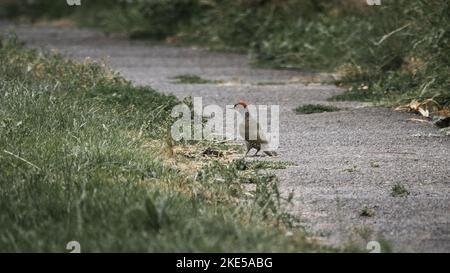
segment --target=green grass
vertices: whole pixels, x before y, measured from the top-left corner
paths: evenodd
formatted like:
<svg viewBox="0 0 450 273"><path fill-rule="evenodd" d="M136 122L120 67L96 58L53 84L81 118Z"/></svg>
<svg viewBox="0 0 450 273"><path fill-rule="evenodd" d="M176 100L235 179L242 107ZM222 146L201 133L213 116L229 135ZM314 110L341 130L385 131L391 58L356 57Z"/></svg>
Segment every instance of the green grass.
<svg viewBox="0 0 450 273"><path fill-rule="evenodd" d="M403 185L399 183L397 183L393 185L391 189L391 196L394 197L405 197L409 195L410 193L408 189Z"/></svg>
<svg viewBox="0 0 450 273"><path fill-rule="evenodd" d="M240 171L233 162L220 162L215 159L203 159L196 175L191 175L195 167L191 159L182 162L180 155L165 156L164 150L168 148L164 140L171 119L168 114L177 101L174 97L163 95L148 87L136 87L97 62L76 63L55 55L23 48L13 39L0 39L0 167L0 225L2 229L0 236L0 251L66 252L66 243L73 240L80 241L82 252L111 251L156 251L160 252L243 251L333 251L308 242L303 231L293 227L295 220L281 209L283 200L279 194L275 177L269 173L254 170ZM255 185L253 190L246 189L243 185L249 183ZM285 236L286 231L292 231L294 236Z"/></svg>
<svg viewBox="0 0 450 273"><path fill-rule="evenodd" d="M267 161L261 160L247 161L243 159L239 159L241 160L235 160L234 163L237 169L240 170L248 170L269 169L285 169L290 166L295 166L295 163L291 162L279 161Z"/></svg>
<svg viewBox="0 0 450 273"><path fill-rule="evenodd" d="M365 217L371 217L375 216L375 211L372 209L366 206L361 210L360 215L360 216Z"/></svg>
<svg viewBox="0 0 450 273"><path fill-rule="evenodd" d="M299 114L310 114L326 112L330 112L339 111L340 109L334 106L317 104L306 104L308 105L303 105L296 108L295 107L295 112Z"/></svg>
<svg viewBox="0 0 450 273"><path fill-rule="evenodd" d="M217 84L222 82L223 81L216 80L212 80L204 79L199 76L191 74L184 74L182 75L178 75L172 78L173 79L175 80L174 83L179 84Z"/></svg>
<svg viewBox="0 0 450 273"><path fill-rule="evenodd" d="M352 166L342 169L341 172L353 173L357 171L358 171L358 167L356 165L352 165Z"/></svg>
<svg viewBox="0 0 450 273"><path fill-rule="evenodd" d="M342 1L317 0L217 1L184 0L162 1L137 1L132 2L99 0L94 2L89 1L76 8L69 7L63 3L50 5L45 0L29 1L10 1L0 12L8 17L30 17L34 20L68 16L83 26L100 28L106 32L124 32L135 38L171 39L185 45L193 44L220 50L247 52L256 66L331 72L338 72L342 77L337 83L350 90L336 96L330 100L355 100L390 106L409 102L413 99L424 100L432 97L444 107L450 107L450 85L448 78L450 71L450 3L445 0L424 1L420 0L384 0L381 6L369 6L363 1L348 0Z"/></svg>
<svg viewBox="0 0 450 273"><path fill-rule="evenodd" d="M343 93L335 95L327 99L329 101L362 101L366 102L379 101L388 98L384 98L382 93L377 92L373 92L369 90L366 89L364 90L359 87L354 88L354 86L350 87Z"/></svg>

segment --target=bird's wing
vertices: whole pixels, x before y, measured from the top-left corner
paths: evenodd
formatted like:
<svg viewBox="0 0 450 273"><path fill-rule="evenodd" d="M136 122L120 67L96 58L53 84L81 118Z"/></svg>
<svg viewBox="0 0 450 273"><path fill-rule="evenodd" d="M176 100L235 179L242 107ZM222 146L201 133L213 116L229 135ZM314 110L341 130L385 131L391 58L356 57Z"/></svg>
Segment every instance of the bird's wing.
<svg viewBox="0 0 450 273"><path fill-rule="evenodd" d="M269 142L259 122L258 122L252 117L247 113L246 112L244 120L239 124L239 128L238 128L240 136L245 140L257 140L259 143L264 144L268 144Z"/></svg>
<svg viewBox="0 0 450 273"><path fill-rule="evenodd" d="M263 144L267 144L268 142L268 141L265 135L263 130L262 130L260 125L261 124L257 123L258 136L258 140Z"/></svg>
<svg viewBox="0 0 450 273"><path fill-rule="evenodd" d="M244 114L244 118L242 121L239 125L239 133L241 137L245 140L257 140L258 138L257 130L258 126L256 120L251 117L248 112Z"/></svg>

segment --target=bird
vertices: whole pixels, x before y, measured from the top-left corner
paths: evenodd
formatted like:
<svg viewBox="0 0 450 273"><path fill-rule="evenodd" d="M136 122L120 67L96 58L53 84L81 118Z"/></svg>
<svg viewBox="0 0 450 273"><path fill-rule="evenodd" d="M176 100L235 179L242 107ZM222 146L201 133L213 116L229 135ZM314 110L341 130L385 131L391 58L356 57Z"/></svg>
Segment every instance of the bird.
<svg viewBox="0 0 450 273"><path fill-rule="evenodd" d="M269 144L262 130L260 125L254 118L250 116L250 113L248 109L248 104L242 100L234 105L234 109L238 111L239 113L244 114L244 118L242 122L238 125L239 127L239 132L240 136L244 139L246 146L247 150L244 156L245 158L251 149L257 149L254 155L255 157L264 146ZM264 153L269 156L277 156L277 153L274 151L263 150ZM256 128L256 132L250 130L255 130ZM252 126L249 125L252 124Z"/></svg>

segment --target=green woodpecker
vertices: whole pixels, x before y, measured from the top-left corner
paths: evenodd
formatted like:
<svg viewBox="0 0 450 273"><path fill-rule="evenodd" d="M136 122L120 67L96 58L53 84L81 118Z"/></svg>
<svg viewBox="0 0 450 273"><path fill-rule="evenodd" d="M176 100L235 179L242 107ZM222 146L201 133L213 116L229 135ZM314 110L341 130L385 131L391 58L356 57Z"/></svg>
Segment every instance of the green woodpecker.
<svg viewBox="0 0 450 273"><path fill-rule="evenodd" d="M256 149L254 156L256 156L261 149L262 149L265 154L269 156L277 156L277 153L274 151L270 151L263 149L269 144L263 132L259 123L252 117L250 115L248 108L248 104L244 101L240 101L234 105L234 109L244 116L244 117L238 128L240 136L244 139L246 146L247 150L245 154L246 157L251 149Z"/></svg>

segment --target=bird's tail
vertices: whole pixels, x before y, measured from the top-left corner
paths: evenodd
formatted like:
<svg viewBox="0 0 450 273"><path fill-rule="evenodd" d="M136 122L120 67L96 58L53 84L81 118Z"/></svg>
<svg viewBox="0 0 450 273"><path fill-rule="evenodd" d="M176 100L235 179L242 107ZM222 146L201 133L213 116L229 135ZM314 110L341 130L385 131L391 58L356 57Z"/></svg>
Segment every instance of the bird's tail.
<svg viewBox="0 0 450 273"><path fill-rule="evenodd" d="M263 151L266 155L271 156L277 156L278 154L274 151Z"/></svg>

